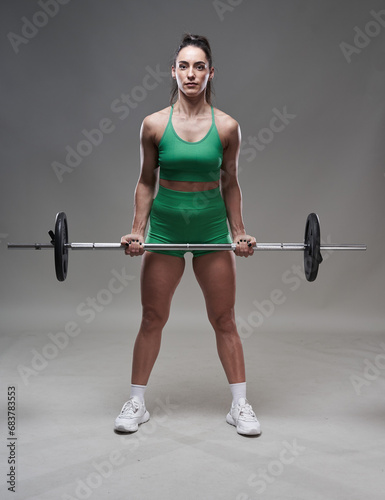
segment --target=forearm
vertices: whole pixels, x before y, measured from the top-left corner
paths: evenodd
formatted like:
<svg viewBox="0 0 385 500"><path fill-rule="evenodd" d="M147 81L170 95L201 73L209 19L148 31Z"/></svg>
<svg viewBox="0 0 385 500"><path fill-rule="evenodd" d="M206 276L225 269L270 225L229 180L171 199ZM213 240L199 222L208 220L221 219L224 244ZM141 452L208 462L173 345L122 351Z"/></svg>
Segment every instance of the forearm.
<svg viewBox="0 0 385 500"><path fill-rule="evenodd" d="M147 224L148 219L153 201L155 186L146 184L139 181L137 185L135 190L134 205L134 215L131 232L136 234L140 234L144 236L145 231Z"/></svg>
<svg viewBox="0 0 385 500"><path fill-rule="evenodd" d="M238 182L231 182L226 187L222 185L222 194L226 208L230 229L233 239L240 235L246 234L245 228L242 215L242 195L240 187Z"/></svg>

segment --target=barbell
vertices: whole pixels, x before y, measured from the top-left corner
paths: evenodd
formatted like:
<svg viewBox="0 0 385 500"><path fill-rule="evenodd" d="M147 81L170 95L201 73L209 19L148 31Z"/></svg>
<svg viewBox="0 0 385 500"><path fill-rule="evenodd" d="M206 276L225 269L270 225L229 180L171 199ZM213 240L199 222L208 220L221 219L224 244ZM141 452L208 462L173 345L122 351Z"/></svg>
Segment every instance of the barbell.
<svg viewBox="0 0 385 500"><path fill-rule="evenodd" d="M314 281L317 277L319 266L322 260L321 250L344 250L366 250L366 244L334 244L322 245L321 240L319 216L314 213L310 213L307 218L303 243L258 243L252 248L256 251L304 251L304 267L306 279L310 282ZM119 243L68 243L68 224L65 212L60 212L56 215L54 231L48 231L52 242L44 244L37 243L31 244L16 244L8 243L8 249L54 249L54 257L56 277L60 281L65 281L68 271L68 250L121 250L125 248L125 244ZM143 248L147 251L152 251L160 250L164 251L183 250L191 251L196 250L234 251L237 245L233 243L221 244L197 244L193 243L173 244L154 244L144 243Z"/></svg>

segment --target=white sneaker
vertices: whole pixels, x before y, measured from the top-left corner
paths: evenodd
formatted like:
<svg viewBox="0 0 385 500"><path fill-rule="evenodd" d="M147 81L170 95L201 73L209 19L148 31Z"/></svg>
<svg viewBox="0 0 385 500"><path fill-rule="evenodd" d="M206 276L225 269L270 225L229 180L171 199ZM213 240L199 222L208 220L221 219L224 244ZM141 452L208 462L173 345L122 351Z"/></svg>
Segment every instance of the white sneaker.
<svg viewBox="0 0 385 500"><path fill-rule="evenodd" d="M149 412L146 410L145 403L135 396L129 399L124 405L119 416L116 418L114 427L116 431L125 432L137 432L139 424L145 423L149 420L150 416Z"/></svg>
<svg viewBox="0 0 385 500"><path fill-rule="evenodd" d="M260 424L251 406L246 399L240 398L237 405L232 405L230 411L226 417L226 422L236 427L238 433L244 435L259 435L261 432Z"/></svg>

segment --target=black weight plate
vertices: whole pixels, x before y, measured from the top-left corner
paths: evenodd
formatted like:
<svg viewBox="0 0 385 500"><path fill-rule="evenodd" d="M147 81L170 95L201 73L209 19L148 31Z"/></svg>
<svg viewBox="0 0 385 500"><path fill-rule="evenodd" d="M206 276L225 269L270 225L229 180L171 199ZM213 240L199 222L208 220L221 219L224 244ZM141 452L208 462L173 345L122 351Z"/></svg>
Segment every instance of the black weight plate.
<svg viewBox="0 0 385 500"><path fill-rule="evenodd" d="M68 227L66 215L64 212L59 212L56 217L55 224L55 233L54 252L55 266L56 276L59 281L63 281L66 279L68 268L68 248L65 246L68 242Z"/></svg>
<svg viewBox="0 0 385 500"><path fill-rule="evenodd" d="M321 241L320 232L320 225L318 215L314 213L308 215L305 228L304 245L305 243L304 256L304 266L306 279L310 282L314 281L316 278L318 273L319 265L322 261L322 258L320 250Z"/></svg>

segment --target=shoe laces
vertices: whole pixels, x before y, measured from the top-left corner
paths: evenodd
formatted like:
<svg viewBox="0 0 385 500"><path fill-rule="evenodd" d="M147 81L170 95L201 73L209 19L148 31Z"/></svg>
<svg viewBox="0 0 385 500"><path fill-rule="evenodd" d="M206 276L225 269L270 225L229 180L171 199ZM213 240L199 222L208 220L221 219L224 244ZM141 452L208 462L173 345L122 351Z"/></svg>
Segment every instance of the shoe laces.
<svg viewBox="0 0 385 500"><path fill-rule="evenodd" d="M134 414L138 411L140 406L138 402L131 398L131 399L126 402L122 408L120 416L123 417L129 417L134 416Z"/></svg>
<svg viewBox="0 0 385 500"><path fill-rule="evenodd" d="M251 421L256 420L256 415L253 410L251 405L250 405L246 399L244 404L238 405L239 407L239 417L243 420Z"/></svg>

